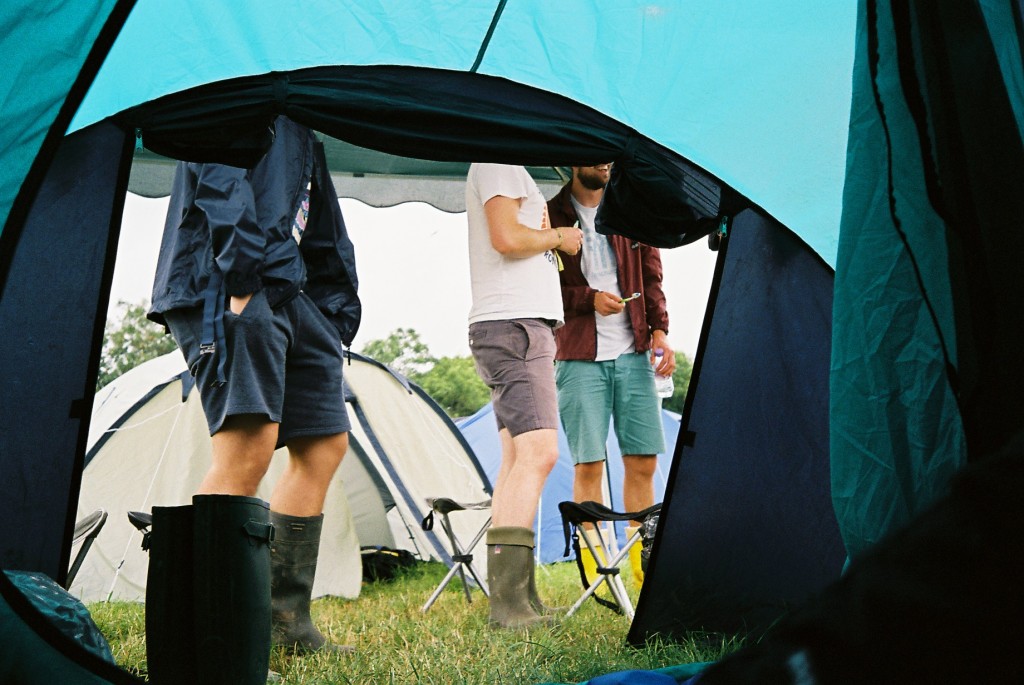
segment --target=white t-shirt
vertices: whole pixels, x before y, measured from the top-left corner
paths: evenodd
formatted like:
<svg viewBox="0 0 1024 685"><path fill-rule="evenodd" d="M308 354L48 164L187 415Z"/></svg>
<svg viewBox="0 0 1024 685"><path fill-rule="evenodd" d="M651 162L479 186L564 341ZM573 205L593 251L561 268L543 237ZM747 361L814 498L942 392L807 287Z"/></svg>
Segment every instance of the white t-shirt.
<svg viewBox="0 0 1024 685"><path fill-rule="evenodd" d="M576 211L583 234L583 244L581 254L581 270L590 287L622 297L618 280L618 268L616 255L607 236L598 233L594 230L597 207L585 207L571 197L572 204ZM622 312L605 316L595 313L597 340L596 361L616 360L621 354L635 352L635 342L632 325L627 313L630 306L640 306L638 301L630 301Z"/></svg>
<svg viewBox="0 0 1024 685"><path fill-rule="evenodd" d="M466 202L469 233L468 239L472 295L469 323L520 318L544 318L563 324L564 318L557 267L554 256L550 251L524 258L514 258L501 255L492 247L484 204L493 197L502 196L520 200L518 223L540 230L545 204L544 197L524 167L498 164L471 164L466 187Z"/></svg>

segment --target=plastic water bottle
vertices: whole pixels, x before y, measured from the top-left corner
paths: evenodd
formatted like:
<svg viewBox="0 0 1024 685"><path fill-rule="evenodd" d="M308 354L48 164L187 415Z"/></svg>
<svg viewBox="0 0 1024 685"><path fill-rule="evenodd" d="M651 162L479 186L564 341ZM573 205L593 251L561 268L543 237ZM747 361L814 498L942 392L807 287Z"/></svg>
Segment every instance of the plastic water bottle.
<svg viewBox="0 0 1024 685"><path fill-rule="evenodd" d="M674 392L674 384L671 376L664 376L655 372L655 384L657 395L661 398L668 398L672 396ZM655 369L660 365L664 355L664 350L661 348L655 348L655 358L653 365Z"/></svg>

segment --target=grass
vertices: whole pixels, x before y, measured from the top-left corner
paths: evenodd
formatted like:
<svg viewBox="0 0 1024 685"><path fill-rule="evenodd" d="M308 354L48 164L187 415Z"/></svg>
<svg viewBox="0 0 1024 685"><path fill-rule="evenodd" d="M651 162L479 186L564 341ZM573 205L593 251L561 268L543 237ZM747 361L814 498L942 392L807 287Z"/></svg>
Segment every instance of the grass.
<svg viewBox="0 0 1024 685"><path fill-rule="evenodd" d="M313 621L332 640L357 647L354 654L293 656L277 649L271 655L271 669L281 674L282 685L405 683L458 685L484 683L577 683L607 672L630 669L656 669L679 664L716 660L739 645L734 640L701 635L681 644L656 642L635 650L624 643L629 621L590 600L570 618L561 618L554 626L517 631L488 629L488 603L479 590L473 590L473 603L466 603L459 581L452 582L426 615L420 609L448 569L439 563L423 563L405 571L394 582L364 584L359 600L327 598L313 602ZM124 669L145 676L144 606L136 603L113 602L89 605L93 618L110 643L115 659ZM562 563L537 567L537 578L541 596L551 605L571 605L581 593L575 563Z"/></svg>

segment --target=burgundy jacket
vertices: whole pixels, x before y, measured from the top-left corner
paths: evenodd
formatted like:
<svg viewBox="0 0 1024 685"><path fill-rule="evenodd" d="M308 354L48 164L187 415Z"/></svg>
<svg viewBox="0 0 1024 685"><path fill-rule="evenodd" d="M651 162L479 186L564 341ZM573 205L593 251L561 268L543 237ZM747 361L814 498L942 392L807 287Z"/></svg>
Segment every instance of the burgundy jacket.
<svg viewBox="0 0 1024 685"><path fill-rule="evenodd" d="M661 330L668 334L668 316L665 297L662 287L662 265L659 250L618 235L608 236L618 262L618 278L620 290L624 297L636 292L642 293L639 298L626 303L634 334L635 350L641 352L649 350L652 330ZM564 266L560 274L565 320L565 325L555 330L557 360L595 360L597 350L596 315L594 302L597 291L589 286L581 268L582 251L574 256L560 253ZM571 201L570 183L547 203L552 227L574 226L578 218Z"/></svg>

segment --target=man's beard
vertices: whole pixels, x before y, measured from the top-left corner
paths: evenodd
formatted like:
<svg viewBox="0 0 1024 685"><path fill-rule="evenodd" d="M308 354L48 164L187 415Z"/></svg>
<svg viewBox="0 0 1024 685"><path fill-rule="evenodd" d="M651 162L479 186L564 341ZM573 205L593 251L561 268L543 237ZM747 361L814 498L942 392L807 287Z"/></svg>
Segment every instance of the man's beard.
<svg viewBox="0 0 1024 685"><path fill-rule="evenodd" d="M577 174L580 184L585 188L592 191L601 190L606 187L607 181L603 179L603 174L597 174L585 172L581 170Z"/></svg>

